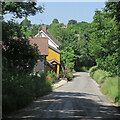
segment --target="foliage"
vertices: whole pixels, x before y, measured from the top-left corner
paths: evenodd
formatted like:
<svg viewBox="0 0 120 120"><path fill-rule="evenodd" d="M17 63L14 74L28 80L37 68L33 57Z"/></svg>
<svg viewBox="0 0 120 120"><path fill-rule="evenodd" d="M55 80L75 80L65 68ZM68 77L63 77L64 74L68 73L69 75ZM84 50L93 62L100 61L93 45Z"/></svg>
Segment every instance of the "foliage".
<svg viewBox="0 0 120 120"><path fill-rule="evenodd" d="M102 92L110 98L111 98L115 101L114 102L119 104L120 102L120 97L118 91L119 93L118 89L119 90L118 86L119 82L118 82L120 79L120 77L118 76L112 76L109 74L110 73L97 68L97 66L95 66L90 69L90 74L97 83L101 85Z"/></svg>
<svg viewBox="0 0 120 120"><path fill-rule="evenodd" d="M116 22L115 17L113 18L110 17L110 13L98 11L96 11L94 16L94 20L91 24L90 35L90 43L89 47L90 55L94 57L96 61L98 67L106 71L110 71L113 75L114 74L120 75L120 71L118 66L120 65L119 61L120 57L119 55L120 49L120 44L119 40L120 36L120 32L119 27Z"/></svg>
<svg viewBox="0 0 120 120"><path fill-rule="evenodd" d="M41 25L34 25L36 24L32 25L31 28L30 26L31 34L30 36L34 37L38 32L39 31L41 30Z"/></svg>
<svg viewBox="0 0 120 120"><path fill-rule="evenodd" d="M84 66L83 66L78 70L83 71L88 71L88 67Z"/></svg>
<svg viewBox="0 0 120 120"><path fill-rule="evenodd" d="M24 15L24 17L27 16L34 15L38 12L42 13L44 11L44 7L42 6L40 6L36 7L37 4L34 2L2 2L2 12L3 16L5 14L11 13L15 15L13 16L17 18L22 18Z"/></svg>
<svg viewBox="0 0 120 120"><path fill-rule="evenodd" d="M48 71L47 74L47 78L50 79L51 77L51 82L54 83L55 83L58 78L57 79L56 73L52 71Z"/></svg>
<svg viewBox="0 0 120 120"><path fill-rule="evenodd" d="M120 79L120 77L116 76L117 77L108 77L103 81L105 81L103 85L102 86L102 92L106 95L110 97L114 100L114 102L119 104L120 102L120 97L118 91L119 93L118 83L120 82L118 82Z"/></svg>
<svg viewBox="0 0 120 120"><path fill-rule="evenodd" d="M10 62L6 62L5 65L10 71L11 72L16 70L22 71L31 72L31 71L36 63L39 58L40 60L39 52L36 45L32 46L30 45L28 39L25 37L30 35L30 31L25 26L25 28L17 23L16 24L13 18L13 20L6 22L3 21L2 28L3 49L3 57L8 61ZM36 3L34 2L2 2L2 13L3 15L9 13L13 13L14 17L22 18L24 16L34 15L38 12L43 12L43 7L40 6L36 7ZM29 27L30 23L30 21L27 21L27 18L24 20L28 22L29 22L29 24L25 24L28 25Z"/></svg>
<svg viewBox="0 0 120 120"><path fill-rule="evenodd" d="M13 20L6 22L2 21L2 31L3 47L2 45L3 51L2 58L3 62L2 67L2 82L3 88L2 90L3 94L2 99L3 97L3 113L5 113L10 112L23 107L28 104L33 100L38 97L44 95L52 90L50 81L46 80L46 75L42 73L41 73L40 77L36 75L34 76L29 74L32 70L38 59L42 59L39 54L38 48L37 45L32 46L29 44L29 40L26 38L30 35L29 30L29 24L25 27L17 23L16 24L14 20ZM39 12L43 12L43 8L41 6L37 7L36 8L36 3L32 2L2 2L2 14L13 13L15 19L16 17L21 18L24 16L35 15L39 10Z"/></svg>
<svg viewBox="0 0 120 120"><path fill-rule="evenodd" d="M25 19L20 23L21 27L21 30L26 37L34 37L38 32L39 31L41 30L41 25L39 25L31 24L31 21L27 19L27 17L25 17Z"/></svg>
<svg viewBox="0 0 120 120"><path fill-rule="evenodd" d="M58 19L53 19L52 24L54 24L59 23Z"/></svg>
<svg viewBox="0 0 120 120"><path fill-rule="evenodd" d="M17 24L13 22L9 21L8 23L4 22L3 23L2 36L4 48L3 46L3 57L5 57L9 62L6 63L7 66L10 71L14 70L16 68L20 70L21 71L31 72L38 59L40 59L39 50L38 52L38 47L36 45L32 46L29 44L29 40L25 37L24 38L21 36L25 36L24 35L20 29L22 27ZM7 32L6 30L7 28Z"/></svg>
<svg viewBox="0 0 120 120"><path fill-rule="evenodd" d="M60 47L60 48L62 52L61 57L61 61L62 65L66 65L73 69L73 68L77 71L79 71L80 70L82 66L88 67L88 68L95 64L95 60L89 54L89 48L88 50L89 42L89 31L88 33L87 29L89 25L87 22L82 22L69 26L65 29L62 28L63 24L62 23L58 24L52 24L47 28L49 28L48 30L56 39L62 43ZM80 35L78 38L79 33Z"/></svg>
<svg viewBox="0 0 120 120"><path fill-rule="evenodd" d="M72 71L72 73L75 73L76 72L73 68Z"/></svg>
<svg viewBox="0 0 120 120"><path fill-rule="evenodd" d="M102 84L103 84L106 77L109 77L109 73L105 71L99 69L95 71L93 77L93 78L97 83Z"/></svg>
<svg viewBox="0 0 120 120"><path fill-rule="evenodd" d="M103 9L107 12L110 12L110 15L113 19L115 17L118 22L120 22L120 1L118 2L106 2L105 4L105 8Z"/></svg>
<svg viewBox="0 0 120 120"><path fill-rule="evenodd" d="M25 26L30 27L31 25L31 21L26 18L28 17L25 17L25 18L21 23L22 26Z"/></svg>
<svg viewBox="0 0 120 120"><path fill-rule="evenodd" d="M68 66L72 69L74 68L74 58L75 60L74 50L70 47L65 47L64 50L61 50L61 58L62 64Z"/></svg>
<svg viewBox="0 0 120 120"><path fill-rule="evenodd" d="M82 35L85 30L86 32L87 27L88 28L89 25L90 24L84 21L81 22L78 22L78 23L71 25L73 26L69 25L66 29L68 30L72 30L75 34L80 34L80 37Z"/></svg>
<svg viewBox="0 0 120 120"><path fill-rule="evenodd" d="M7 113L23 107L27 105L31 102L36 98L46 94L52 90L51 83L46 79L46 75L43 73L41 73L40 77L36 75L33 76L33 75L30 76L23 72L24 73L19 74L16 72L11 74L10 72L6 71L7 72L3 73L2 84L3 88L2 90L3 94L2 99L3 103L3 113L5 114Z"/></svg>
<svg viewBox="0 0 120 120"><path fill-rule="evenodd" d="M98 68L97 66L94 66L90 68L89 71L91 77L93 78L94 72L99 69Z"/></svg>
<svg viewBox="0 0 120 120"><path fill-rule="evenodd" d="M66 75L67 80L70 81L73 79L73 74L69 73Z"/></svg>
<svg viewBox="0 0 120 120"><path fill-rule="evenodd" d="M72 80L73 76L73 74L69 66L62 66L62 71L60 73L60 77L64 79L65 78L67 78L68 81Z"/></svg>
<svg viewBox="0 0 120 120"><path fill-rule="evenodd" d="M68 23L68 25L72 25L77 23L77 21L75 20L69 20Z"/></svg>

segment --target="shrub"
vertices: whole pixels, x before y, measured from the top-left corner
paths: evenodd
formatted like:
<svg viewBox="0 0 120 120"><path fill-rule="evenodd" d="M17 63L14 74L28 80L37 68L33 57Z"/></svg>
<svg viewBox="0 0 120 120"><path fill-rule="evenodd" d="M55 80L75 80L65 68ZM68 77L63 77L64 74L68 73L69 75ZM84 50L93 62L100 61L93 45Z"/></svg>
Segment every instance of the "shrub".
<svg viewBox="0 0 120 120"><path fill-rule="evenodd" d="M72 73L75 73L76 72L73 68L72 71Z"/></svg>
<svg viewBox="0 0 120 120"><path fill-rule="evenodd" d="M56 83L54 82L58 79L55 72L51 71L48 71L47 73L47 77L52 83Z"/></svg>
<svg viewBox="0 0 120 120"><path fill-rule="evenodd" d="M99 68L96 66L94 66L90 68L89 72L91 77L93 78L94 72Z"/></svg>
<svg viewBox="0 0 120 120"><path fill-rule="evenodd" d="M73 79L73 77L72 73L68 73L66 76L67 80L69 81Z"/></svg>
<svg viewBox="0 0 120 120"><path fill-rule="evenodd" d="M27 105L31 102L36 98L44 95L51 91L52 89L50 81L49 82L46 78L46 74L42 73L41 72L40 77L36 75L31 75L23 73L21 74L17 74L19 73L12 75L12 74L8 72L9 73L3 73L3 78L2 83L3 87L2 91L3 95L2 98L3 104L3 113L5 114L7 113L23 107ZM6 76L4 75L6 74Z"/></svg>
<svg viewBox="0 0 120 120"><path fill-rule="evenodd" d="M63 67L62 66L62 70L60 76L60 77L65 78L67 78L68 82L70 80L72 80L73 76L71 69L67 66Z"/></svg>

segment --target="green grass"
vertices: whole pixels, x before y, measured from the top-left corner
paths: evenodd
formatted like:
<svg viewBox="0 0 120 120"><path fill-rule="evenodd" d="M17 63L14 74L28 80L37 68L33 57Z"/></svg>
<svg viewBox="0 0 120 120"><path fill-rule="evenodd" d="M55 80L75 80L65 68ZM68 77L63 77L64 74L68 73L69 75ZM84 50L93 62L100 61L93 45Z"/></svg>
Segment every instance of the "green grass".
<svg viewBox="0 0 120 120"><path fill-rule="evenodd" d="M117 81L120 81L120 77L116 76L111 76L111 73L107 72L97 68L95 65L94 67L90 68L89 72L91 77L99 84L101 85L101 89L103 93L104 94L108 96L108 98L110 98L116 102L114 103L118 103L119 106L120 104L120 95L118 86L119 82Z"/></svg>
<svg viewBox="0 0 120 120"><path fill-rule="evenodd" d="M33 101L34 99L44 95L51 91L52 91L51 81L50 83L50 81L46 79L46 74L41 72L40 77L36 75L31 75L23 73L24 74L18 74L14 75L8 72L9 73L3 74L2 85L3 86L2 89L2 112L5 114L16 110L24 107Z"/></svg>
<svg viewBox="0 0 120 120"><path fill-rule="evenodd" d="M104 84L102 86L102 92L106 95L107 95L113 99L114 101L118 96L118 89L119 91L118 86L118 78L120 81L120 77L116 76L117 77L110 77L106 78Z"/></svg>
<svg viewBox="0 0 120 120"><path fill-rule="evenodd" d="M106 72L102 70L98 69L100 70L96 70L94 73L93 78L98 84L100 84L104 83L105 79L105 78L109 76L108 72Z"/></svg>

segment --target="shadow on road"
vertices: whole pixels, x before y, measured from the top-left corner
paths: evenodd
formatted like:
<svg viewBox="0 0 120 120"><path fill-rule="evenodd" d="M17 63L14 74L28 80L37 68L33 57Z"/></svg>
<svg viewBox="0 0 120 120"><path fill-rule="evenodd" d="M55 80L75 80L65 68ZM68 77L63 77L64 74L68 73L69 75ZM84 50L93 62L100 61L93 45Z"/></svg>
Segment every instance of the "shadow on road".
<svg viewBox="0 0 120 120"><path fill-rule="evenodd" d="M8 115L8 117L13 118L100 118L115 119L120 117L120 113L119 115L117 111L116 111L115 107L107 105L104 105L100 103L103 101L100 101L96 102L91 99L91 97L97 97L96 95L92 94L83 93L65 92L52 92L52 93L37 100L32 103L28 108L18 111L17 112L10 115Z"/></svg>

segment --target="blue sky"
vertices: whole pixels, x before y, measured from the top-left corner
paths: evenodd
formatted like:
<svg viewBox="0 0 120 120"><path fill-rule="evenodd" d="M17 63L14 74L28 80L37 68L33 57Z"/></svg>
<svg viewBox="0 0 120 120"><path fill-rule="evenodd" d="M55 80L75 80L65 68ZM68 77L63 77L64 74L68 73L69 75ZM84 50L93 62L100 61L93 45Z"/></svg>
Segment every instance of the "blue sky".
<svg viewBox="0 0 120 120"><path fill-rule="evenodd" d="M67 24L69 20L73 19L76 20L77 20L77 22L85 21L91 23L93 19L95 9L102 10L103 7L104 9L105 3L103 2L45 2L45 3L38 3L38 5L42 5L44 4L45 8L45 9L44 13L40 14L42 13L36 14L38 15L28 17L29 20L31 20L31 23L34 24L47 24L47 25L51 24L53 19L56 18L57 18L60 23L62 23ZM5 18L6 20L12 17L10 16L12 15L9 15L5 16ZM24 18L20 19L16 19L16 21L21 22Z"/></svg>

